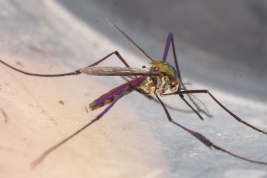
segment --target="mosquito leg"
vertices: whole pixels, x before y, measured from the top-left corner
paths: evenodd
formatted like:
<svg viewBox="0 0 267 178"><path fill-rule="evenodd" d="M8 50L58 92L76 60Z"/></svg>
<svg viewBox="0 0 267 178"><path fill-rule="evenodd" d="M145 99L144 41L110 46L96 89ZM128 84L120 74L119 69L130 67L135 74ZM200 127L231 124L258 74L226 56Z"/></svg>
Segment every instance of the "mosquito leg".
<svg viewBox="0 0 267 178"><path fill-rule="evenodd" d="M182 94L181 93L180 97L193 111L198 115L201 120L204 120L200 114L198 114L200 113L196 111L186 100Z"/></svg>
<svg viewBox="0 0 267 178"><path fill-rule="evenodd" d="M41 77L60 77L64 76L77 75L82 73L80 71L76 71L68 73L58 74L39 74L26 72L16 68L8 64L1 60L0 59L0 63L1 63L10 68L18 72L22 73L26 75Z"/></svg>
<svg viewBox="0 0 267 178"><path fill-rule="evenodd" d="M165 105L168 109L172 109L172 110L184 113L194 113L194 112L196 113L195 109L192 107L191 106L187 101L185 101L192 110L187 110L174 107L170 105L166 104ZM155 99L155 98L150 95L145 95L148 99L153 101L157 103L159 103L159 101ZM201 115L197 115L199 116L202 121L203 119ZM185 99L183 98L182 98L183 100Z"/></svg>
<svg viewBox="0 0 267 178"><path fill-rule="evenodd" d="M177 126L181 128L189 133L204 144L211 149L214 148L217 150L219 150L232 156L249 162L260 164L267 165L267 162L265 162L257 161L245 158L237 155L222 148L216 145L208 139L199 133L198 133L187 128L172 120L172 119L167 109L164 104L156 94L157 99L160 101L160 102L168 118L168 120Z"/></svg>
<svg viewBox="0 0 267 178"><path fill-rule="evenodd" d="M172 45L172 47L174 59L175 65L179 79L183 88L184 89L186 90L185 86L182 81L181 74L179 69L178 62L176 55L175 47L173 38L173 34L171 33L169 33L165 46L165 48L162 61L166 61L170 45L171 43ZM198 110L198 111L194 109L193 108L189 103L185 100L183 95L179 95L184 102L198 115L201 120L203 120L202 116L198 113L201 112L210 117L210 115L200 108L195 102L189 94L188 96L191 101L195 106Z"/></svg>
<svg viewBox="0 0 267 178"><path fill-rule="evenodd" d="M181 73L179 67L177 58L176 53L174 41L172 32L170 35L171 37L172 49L174 58L175 66L177 70L178 75L181 81L182 81ZM194 105L197 109L198 111L204 114L209 117L212 117L209 113L199 107L198 105L194 100L191 95L188 95L188 96L190 100ZM186 90L187 90L183 82L181 82L182 84L183 89Z"/></svg>
<svg viewBox="0 0 267 178"><path fill-rule="evenodd" d="M48 154L49 154L63 144L68 141L82 131L91 125L95 122L102 118L111 108L123 95L130 87L131 86L126 86L125 88L115 100L108 106L107 107L104 111L100 113L97 117L87 124L80 129L75 132L71 135L63 140L52 147L46 150L42 155L32 162L31 167L33 168L35 167L45 159Z"/></svg>
<svg viewBox="0 0 267 178"><path fill-rule="evenodd" d="M95 66L102 62L111 56L111 55L115 54L126 67L130 67L128 64L122 57L119 53L118 51L115 51L111 53L106 56L98 61L86 67L90 67Z"/></svg>
<svg viewBox="0 0 267 178"><path fill-rule="evenodd" d="M171 34L170 32L169 36L170 36L169 38L172 44L172 49L174 58L175 66L176 67L179 78L182 84L183 89L186 90L187 90L183 82L182 81L181 73L179 67L177 58L176 53L174 41L172 32ZM211 115L204 110L200 108L190 95L188 95L189 98L192 103L194 104L198 111L204 114L209 117L213 117Z"/></svg>
<svg viewBox="0 0 267 178"><path fill-rule="evenodd" d="M169 33L167 39L165 46L165 48L162 61L164 61L164 63L167 59L168 52L169 50L170 44L172 44L173 53L175 65L179 79L181 80L181 74L179 68L178 62L176 54L174 42L173 38L173 34L171 33Z"/></svg>
<svg viewBox="0 0 267 178"><path fill-rule="evenodd" d="M207 90L186 90L188 91L183 91L174 93L164 94L164 96L171 95L180 94L178 95L182 94L197 93L205 93L209 95L214 101L228 113L238 121L257 131L267 135L267 132L264 131L259 129L252 125L244 121L228 109L221 103Z"/></svg>

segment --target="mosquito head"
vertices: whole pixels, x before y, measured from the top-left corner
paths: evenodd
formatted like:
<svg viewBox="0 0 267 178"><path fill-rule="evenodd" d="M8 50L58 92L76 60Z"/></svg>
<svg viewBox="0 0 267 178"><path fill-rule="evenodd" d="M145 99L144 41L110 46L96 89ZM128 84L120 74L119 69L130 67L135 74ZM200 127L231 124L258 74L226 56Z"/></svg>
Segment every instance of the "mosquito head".
<svg viewBox="0 0 267 178"><path fill-rule="evenodd" d="M169 64L169 63L161 61L153 61L151 66L150 71L155 72L156 72L156 71L161 73L165 75L171 80L176 79L177 77L177 73L174 67Z"/></svg>

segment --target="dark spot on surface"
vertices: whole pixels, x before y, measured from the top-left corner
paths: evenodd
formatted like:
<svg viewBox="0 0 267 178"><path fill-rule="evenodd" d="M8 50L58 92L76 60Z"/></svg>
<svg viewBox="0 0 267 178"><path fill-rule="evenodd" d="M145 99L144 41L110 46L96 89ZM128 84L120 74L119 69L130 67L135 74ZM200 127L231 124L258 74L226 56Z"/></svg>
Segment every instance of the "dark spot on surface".
<svg viewBox="0 0 267 178"><path fill-rule="evenodd" d="M64 101L60 100L58 102L63 105L64 105Z"/></svg>
<svg viewBox="0 0 267 178"><path fill-rule="evenodd" d="M17 65L22 67L23 68L24 67L22 63L18 61L16 61L16 63Z"/></svg>
<svg viewBox="0 0 267 178"><path fill-rule="evenodd" d="M2 109L0 110L4 117L4 122L7 123L8 121L8 117L4 110Z"/></svg>
<svg viewBox="0 0 267 178"><path fill-rule="evenodd" d="M55 56L56 54L52 52L46 51L39 48L38 47L29 45L28 48L30 50L37 53L51 55Z"/></svg>
<svg viewBox="0 0 267 178"><path fill-rule="evenodd" d="M88 114L88 112L87 107L85 105L85 109Z"/></svg>
<svg viewBox="0 0 267 178"><path fill-rule="evenodd" d="M84 96L90 96L91 95L90 92L88 92L84 94L86 95Z"/></svg>
<svg viewBox="0 0 267 178"><path fill-rule="evenodd" d="M29 107L33 108L33 105L32 104L28 104Z"/></svg>

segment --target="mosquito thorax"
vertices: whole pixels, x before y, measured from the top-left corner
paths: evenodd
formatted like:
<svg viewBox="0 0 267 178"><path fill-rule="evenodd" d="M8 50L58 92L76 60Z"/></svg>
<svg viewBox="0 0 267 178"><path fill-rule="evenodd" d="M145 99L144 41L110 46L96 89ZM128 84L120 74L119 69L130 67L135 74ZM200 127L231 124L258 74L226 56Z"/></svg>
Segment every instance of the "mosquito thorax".
<svg viewBox="0 0 267 178"><path fill-rule="evenodd" d="M171 80L177 79L178 76L177 75L176 69L173 66L166 62L160 61L153 61L151 66L150 71L156 71L162 73L168 77L170 81Z"/></svg>
<svg viewBox="0 0 267 178"><path fill-rule="evenodd" d="M160 95L164 94L169 88L172 93L177 91L179 88L179 82L175 68L168 63L166 62L158 61L154 61L153 63L152 61L152 66L150 67L150 71L153 72L159 72L160 76L151 77L147 77L147 80L150 86L149 88L151 89L149 93L151 93L155 92Z"/></svg>

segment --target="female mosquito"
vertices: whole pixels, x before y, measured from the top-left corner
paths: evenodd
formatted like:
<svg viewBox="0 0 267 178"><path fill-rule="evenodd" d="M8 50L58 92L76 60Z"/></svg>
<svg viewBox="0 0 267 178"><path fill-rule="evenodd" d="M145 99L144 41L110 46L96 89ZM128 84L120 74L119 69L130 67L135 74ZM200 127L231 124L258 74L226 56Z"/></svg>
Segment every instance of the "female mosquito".
<svg viewBox="0 0 267 178"><path fill-rule="evenodd" d="M267 165L267 162L256 161L239 156L216 145L208 139L199 133L189 129L186 127L173 120L167 109L166 105L161 100L158 96L179 95L184 102L202 119L202 116L198 113L201 112L208 115L205 111L201 110L195 102L190 98L190 94L197 93L206 93L221 107L235 119L240 122L257 131L267 135L267 132L266 132L255 127L244 121L228 109L221 103L207 90L187 90L182 81L181 75L179 70L177 57L176 57L174 41L172 33L169 33L166 43L162 61L155 61L150 57L131 39L121 30L116 25L109 21L109 22L134 48L151 62L151 66L147 68L143 66L144 69L131 68L117 51L113 52L96 62L88 66L69 73L59 74L38 74L26 72L16 68L0 60L1 63L10 68L24 74L39 77L59 77L82 74L105 76L126 76L131 77L131 80L115 88L104 94L89 104L89 110L95 110L104 106L108 105L97 117L65 139L48 149L38 158L32 162L31 166L34 167L44 160L47 155L79 133L103 117L120 98L134 91L136 91L142 94L147 95L153 94L162 106L169 121L189 133L204 144L211 149L213 148L219 150L232 156L249 162L260 164ZM126 67L97 67L95 66L107 59L114 53ZM174 55L175 68L165 61L171 44L172 45L173 57ZM185 99L183 94L187 94L197 109L194 109ZM166 93L169 89L170 93Z"/></svg>

